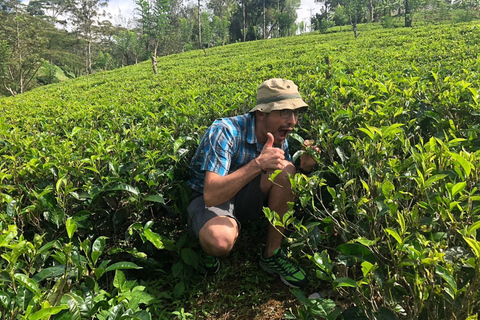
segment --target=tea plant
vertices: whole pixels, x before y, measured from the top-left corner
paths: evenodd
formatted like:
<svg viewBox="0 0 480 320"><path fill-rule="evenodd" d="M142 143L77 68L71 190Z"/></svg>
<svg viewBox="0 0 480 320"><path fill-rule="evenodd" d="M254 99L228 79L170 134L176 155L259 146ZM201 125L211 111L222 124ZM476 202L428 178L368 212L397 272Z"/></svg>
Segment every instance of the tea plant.
<svg viewBox="0 0 480 320"><path fill-rule="evenodd" d="M479 100L480 36L478 23L405 28L386 29L373 25L361 32L357 40L342 32L251 42L187 53L161 58L158 65L159 77L153 77L148 63L43 87L13 98L0 99L0 205L2 286L0 290L1 316L7 319L30 318L148 318L190 317L196 310L181 309L181 298L195 286L199 247L185 234L185 210L190 192L185 183L189 161L206 127L216 118L248 111L255 102L256 86L267 78L282 77L294 80L310 108L290 141L294 152L298 151L301 139L312 138L322 150L319 167L311 176L297 175L291 178L298 200L284 220L278 222L271 211L268 218L294 231L289 236L290 248L314 276L308 291L324 287L331 289L326 297L309 299L306 292L294 291L301 306L288 317L311 318L399 318L466 319L478 314L479 245L476 236L478 225ZM162 293L155 299L149 287Z"/></svg>

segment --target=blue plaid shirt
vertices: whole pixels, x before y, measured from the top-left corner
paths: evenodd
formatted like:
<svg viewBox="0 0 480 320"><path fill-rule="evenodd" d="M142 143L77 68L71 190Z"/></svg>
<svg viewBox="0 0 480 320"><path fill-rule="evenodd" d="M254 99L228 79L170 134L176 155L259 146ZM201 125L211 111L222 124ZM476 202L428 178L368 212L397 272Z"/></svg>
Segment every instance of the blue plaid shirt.
<svg viewBox="0 0 480 320"><path fill-rule="evenodd" d="M186 182L192 189L203 194L205 171L211 171L223 176L235 171L260 155L263 146L257 142L255 131L255 117L254 113L249 113L228 118L217 119L206 131L202 138L190 165L191 178ZM291 158L288 152L288 144L286 140L281 147L285 152L285 159L291 162Z"/></svg>

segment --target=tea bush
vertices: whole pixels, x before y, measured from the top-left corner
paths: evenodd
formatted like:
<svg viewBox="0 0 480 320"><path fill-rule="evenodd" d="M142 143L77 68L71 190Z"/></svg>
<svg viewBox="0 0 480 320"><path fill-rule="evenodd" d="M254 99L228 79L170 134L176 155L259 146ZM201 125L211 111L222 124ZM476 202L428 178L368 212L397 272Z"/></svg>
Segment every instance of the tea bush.
<svg viewBox="0 0 480 320"><path fill-rule="evenodd" d="M185 181L189 160L205 128L216 118L248 111L255 102L256 86L269 77L283 77L295 81L311 109L292 138L313 138L322 149L318 170L308 176L299 174L291 178L298 200L290 219L275 222L295 231L289 235L290 248L313 273L312 290L327 286L332 290L330 296L308 299L303 291L294 291L303 307L286 316L307 319L314 317L388 319L473 319L478 312L480 245L476 232L480 225L478 212L479 112L480 31L478 23L407 28L364 30L356 41L349 32L266 40L232 45L169 56L158 60L159 75L155 78L148 63L46 86L13 98L1 99L0 130L0 246L1 254L0 311L4 319L128 319L169 318L168 302L180 298L188 286L191 272L199 265L195 248L184 232L184 213L189 194ZM152 274L161 282L159 296L148 293L142 282ZM275 214L266 212L273 221Z"/></svg>

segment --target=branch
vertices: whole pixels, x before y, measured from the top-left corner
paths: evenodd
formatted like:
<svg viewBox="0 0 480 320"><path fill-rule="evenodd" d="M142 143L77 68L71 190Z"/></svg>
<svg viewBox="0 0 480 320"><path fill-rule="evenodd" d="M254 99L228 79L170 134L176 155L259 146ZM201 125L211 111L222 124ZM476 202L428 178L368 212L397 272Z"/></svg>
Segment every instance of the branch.
<svg viewBox="0 0 480 320"><path fill-rule="evenodd" d="M29 79L25 84L25 87L27 87L30 82L34 77L35 76L42 65L41 63L38 63L38 67L37 68L33 73L31 77Z"/></svg>
<svg viewBox="0 0 480 320"><path fill-rule="evenodd" d="M14 96L16 96L16 92L14 91L4 83L5 88L12 94L12 96L16 97Z"/></svg>

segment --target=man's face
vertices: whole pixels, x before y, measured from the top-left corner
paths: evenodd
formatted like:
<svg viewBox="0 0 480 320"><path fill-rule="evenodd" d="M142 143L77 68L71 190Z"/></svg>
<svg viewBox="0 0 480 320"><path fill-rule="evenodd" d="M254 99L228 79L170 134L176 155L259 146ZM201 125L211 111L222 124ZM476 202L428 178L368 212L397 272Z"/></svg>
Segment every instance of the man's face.
<svg viewBox="0 0 480 320"><path fill-rule="evenodd" d="M270 132L274 137L274 146L280 146L284 142L290 132L292 131L298 120L298 110L289 110L275 110L269 113L261 113L258 118L259 132L260 133L259 142L263 144L266 142L267 133Z"/></svg>

